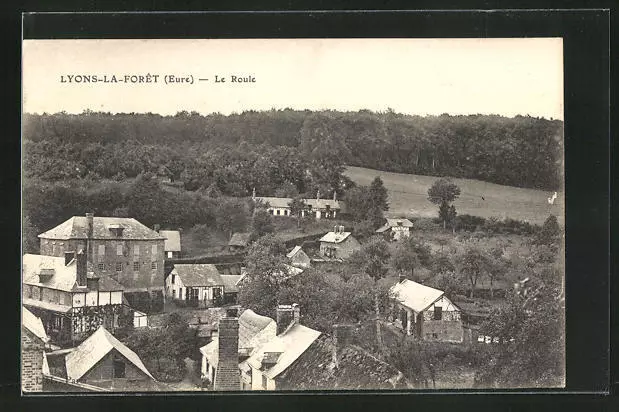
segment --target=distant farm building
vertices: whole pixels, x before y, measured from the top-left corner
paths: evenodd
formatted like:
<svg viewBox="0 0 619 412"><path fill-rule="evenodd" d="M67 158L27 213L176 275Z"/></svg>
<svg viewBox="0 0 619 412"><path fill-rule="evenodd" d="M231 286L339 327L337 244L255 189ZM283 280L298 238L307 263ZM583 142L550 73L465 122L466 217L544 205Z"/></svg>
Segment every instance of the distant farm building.
<svg viewBox="0 0 619 412"><path fill-rule="evenodd" d="M303 199L306 206L305 210L301 211L302 217L312 215L317 219L325 218L332 219L336 218L339 214L341 212L342 206L341 202L337 200L336 194L334 193L333 199L320 199L320 193L318 192L316 198L310 199ZM293 199L292 198L274 197L256 197L254 192L252 199L263 202L267 205L267 211L274 216L292 216L290 205Z"/></svg>
<svg viewBox="0 0 619 412"><path fill-rule="evenodd" d="M320 245L320 255L327 258L346 259L354 252L360 249L361 245L352 235L351 232L344 232L344 226L339 225L334 227L333 231L329 232L319 239Z"/></svg>
<svg viewBox="0 0 619 412"><path fill-rule="evenodd" d="M181 254L181 236L180 231L168 230L162 230L158 232L161 236L165 237L164 245L164 249L166 258L170 259L175 258L179 258Z"/></svg>
<svg viewBox="0 0 619 412"><path fill-rule="evenodd" d="M376 233L387 235L391 238L396 241L401 239L410 237L410 232L413 224L410 220L402 218L395 219L391 218L387 218L386 222L383 226L376 230Z"/></svg>

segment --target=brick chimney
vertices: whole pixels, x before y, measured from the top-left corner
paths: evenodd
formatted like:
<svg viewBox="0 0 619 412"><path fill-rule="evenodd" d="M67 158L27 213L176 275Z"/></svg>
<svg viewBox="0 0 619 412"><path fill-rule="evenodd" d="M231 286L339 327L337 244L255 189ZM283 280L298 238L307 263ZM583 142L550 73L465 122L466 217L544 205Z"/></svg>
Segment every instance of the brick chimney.
<svg viewBox="0 0 619 412"><path fill-rule="evenodd" d="M155 232L159 232L160 230L160 226L159 224L155 224L153 228L153 229Z"/></svg>
<svg viewBox="0 0 619 412"><path fill-rule="evenodd" d="M80 250L77 254L77 269L76 267L77 275L77 282L78 286L85 287L87 286L87 256L84 251L85 250Z"/></svg>
<svg viewBox="0 0 619 412"><path fill-rule="evenodd" d="M237 391L241 389L239 364L239 349L238 345L239 337L239 328L238 317L231 317L232 314L237 314L228 310L227 316L219 320L218 353L219 358L214 380L214 390L219 391Z"/></svg>
<svg viewBox="0 0 619 412"><path fill-rule="evenodd" d="M334 324L333 327L333 340L332 361L336 368L340 366L339 365L341 360L342 352L345 347L350 341L352 333L352 325L342 324Z"/></svg>
<svg viewBox="0 0 619 412"><path fill-rule="evenodd" d="M337 201L337 192L338 191L334 190L333 195L333 201Z"/></svg>
<svg viewBox="0 0 619 412"><path fill-rule="evenodd" d="M288 328L295 324L298 324L300 319L300 308L298 304L295 303L291 305L278 305L277 310L276 317L276 321L277 335L284 333Z"/></svg>
<svg viewBox="0 0 619 412"><path fill-rule="evenodd" d="M316 199L319 200L320 200L320 190L317 190L317 192Z"/></svg>
<svg viewBox="0 0 619 412"><path fill-rule="evenodd" d="M94 227L94 214L92 213L87 213L85 214L87 221L87 238L90 239L93 237Z"/></svg>

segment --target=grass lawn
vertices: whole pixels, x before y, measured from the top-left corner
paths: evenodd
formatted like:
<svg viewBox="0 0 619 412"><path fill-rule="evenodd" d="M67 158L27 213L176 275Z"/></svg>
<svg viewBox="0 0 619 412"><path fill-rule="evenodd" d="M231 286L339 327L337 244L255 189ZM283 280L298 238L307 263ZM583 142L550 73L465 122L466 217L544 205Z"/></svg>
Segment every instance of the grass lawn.
<svg viewBox="0 0 619 412"><path fill-rule="evenodd" d="M493 216L501 219L506 217L521 220L527 220L531 223L541 224L552 213L563 223L564 197L562 192L558 193L558 197L552 206L546 200L553 194L546 191L506 186L470 179L456 179L452 180L461 188L461 195L454 203L458 213L478 216L486 218ZM404 216L413 217L437 217L437 207L427 200L427 191L438 177L396 173L356 167L347 167L345 174L358 185L369 185L376 176L380 176L389 194L390 210L385 214L396 217Z"/></svg>

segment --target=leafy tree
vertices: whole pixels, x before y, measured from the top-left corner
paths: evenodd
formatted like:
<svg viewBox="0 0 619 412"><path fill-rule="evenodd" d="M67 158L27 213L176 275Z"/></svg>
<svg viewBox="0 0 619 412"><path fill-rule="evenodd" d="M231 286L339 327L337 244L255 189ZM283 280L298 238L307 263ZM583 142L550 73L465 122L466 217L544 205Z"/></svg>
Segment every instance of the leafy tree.
<svg viewBox="0 0 619 412"><path fill-rule="evenodd" d="M548 245L557 243L558 240L561 234L560 226L559 226L557 218L553 215L549 215L549 217L545 221L535 240L535 243L540 244Z"/></svg>
<svg viewBox="0 0 619 412"><path fill-rule="evenodd" d="M388 244L385 240L379 237L374 237L362 246L360 250L356 251L350 256L349 260L354 268L368 275L376 282L385 277L388 270L388 264L390 256ZM380 296L377 290L373 295L375 315L376 337L377 343L379 350L383 350L382 335L380 325Z"/></svg>
<svg viewBox="0 0 619 412"><path fill-rule="evenodd" d="M450 205L460 194L460 188L450 180L446 178L442 178L435 181L432 186L428 190L428 200L434 204L439 205L439 217L443 222L443 227L445 228L451 214L455 212L455 207L452 213L450 210Z"/></svg>
<svg viewBox="0 0 619 412"><path fill-rule="evenodd" d="M284 244L272 235L265 235L249 246L246 259L247 265L247 274L244 279L239 294L239 304L243 307L251 309L260 314L274 317L278 301L277 300L281 286L287 277L286 259L285 255L286 251Z"/></svg>
<svg viewBox="0 0 619 412"><path fill-rule="evenodd" d="M391 256L391 264L394 269L404 275L410 274L408 278L415 281L414 270L415 268L420 266L420 260L415 250L406 243L399 243Z"/></svg>
<svg viewBox="0 0 619 412"><path fill-rule="evenodd" d="M223 232L227 232L231 237L233 232L244 231L247 225L249 216L245 203L241 200L237 199L229 198L227 199L222 199L216 204L215 217L216 227Z"/></svg>
<svg viewBox="0 0 619 412"><path fill-rule="evenodd" d="M291 215L296 216L297 220L297 226L299 228L301 219L303 216L304 212L308 210L308 206L302 196L295 196L289 203L288 205L290 209Z"/></svg>
<svg viewBox="0 0 619 412"><path fill-rule="evenodd" d="M387 190L384 186L384 184L380 176L376 176L372 182L369 188L369 193L370 203L374 209L385 211L389 210L388 195Z"/></svg>
<svg viewBox="0 0 619 412"><path fill-rule="evenodd" d="M363 239L368 238L375 235L375 226L372 220L367 219L355 223L353 226L353 233L357 239Z"/></svg>
<svg viewBox="0 0 619 412"><path fill-rule="evenodd" d="M39 244L37 236L39 234L39 230L31 223L30 218L26 215L24 215L22 221L22 230L21 234L22 244L22 248L24 253L30 253L37 254L39 251Z"/></svg>
<svg viewBox="0 0 619 412"><path fill-rule="evenodd" d="M474 292L478 281L480 277L485 275L489 272L490 266L490 262L488 257L484 252L477 248L470 247L466 251L464 255L459 258L459 268L461 273L468 281L470 285L470 298L474 298Z"/></svg>
<svg viewBox="0 0 619 412"><path fill-rule="evenodd" d="M500 387L545 387L560 386L564 383L565 363L564 353L565 347L564 326L565 306L563 294L559 284L540 284L533 287L526 296L520 295L511 296L506 306L494 312L489 319L480 327L484 334L499 338L502 342L483 367L479 368L476 374L477 385Z"/></svg>
<svg viewBox="0 0 619 412"><path fill-rule="evenodd" d="M447 219L452 228L453 234L455 234L456 222L457 213L454 205L450 205L448 209L446 217Z"/></svg>
<svg viewBox="0 0 619 412"><path fill-rule="evenodd" d="M428 387L428 380L431 379L431 371L430 366L432 362L427 351L421 342L409 340L404 340L402 344L396 346L390 350L386 358L388 363L392 365L398 370L404 374L408 381L418 388L423 387Z"/></svg>
<svg viewBox="0 0 619 412"><path fill-rule="evenodd" d="M274 230L273 219L266 209L260 208L255 209L252 217L252 233L256 238L264 235L269 233L273 233Z"/></svg>
<svg viewBox="0 0 619 412"><path fill-rule="evenodd" d="M490 281L490 298L492 299L494 296L494 282L498 279L503 278L507 272L509 268L509 261L503 257L503 251L501 247L490 249L489 258L489 267L487 273L487 275Z"/></svg>
<svg viewBox="0 0 619 412"><path fill-rule="evenodd" d="M274 195L277 197L282 197L286 198L293 197L297 196L299 193L297 188L296 185L288 181L286 181L280 185L276 190Z"/></svg>

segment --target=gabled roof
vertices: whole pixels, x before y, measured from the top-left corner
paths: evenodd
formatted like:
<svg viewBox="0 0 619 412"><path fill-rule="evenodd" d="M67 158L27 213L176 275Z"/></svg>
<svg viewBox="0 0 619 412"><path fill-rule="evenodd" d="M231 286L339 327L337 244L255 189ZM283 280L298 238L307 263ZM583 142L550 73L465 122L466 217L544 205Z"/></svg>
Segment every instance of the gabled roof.
<svg viewBox="0 0 619 412"><path fill-rule="evenodd" d="M45 343L49 342L49 338L45 330L40 318L36 316L26 308L22 306L22 325L33 334L43 341Z"/></svg>
<svg viewBox="0 0 619 412"><path fill-rule="evenodd" d="M132 218L112 217L99 217L95 216L93 219L93 239L118 239L110 229L116 227L122 227L123 229L121 238L127 240L157 240L165 238L158 233ZM79 239L87 239L88 223L86 216L74 216L54 228L43 233L37 236L40 238L60 240Z"/></svg>
<svg viewBox="0 0 619 412"><path fill-rule="evenodd" d="M211 264L175 264L172 274L177 274L185 287L212 286L223 286L224 283L215 265Z"/></svg>
<svg viewBox="0 0 619 412"><path fill-rule="evenodd" d="M242 275L238 274L239 275L223 275L224 274L220 275L221 280L222 279L225 291L225 293L238 292L239 290L238 283L241 278Z"/></svg>
<svg viewBox="0 0 619 412"><path fill-rule="evenodd" d="M238 232L240 233L234 233L228 243L229 246L239 246L244 247L248 245L250 238L250 233L242 233Z"/></svg>
<svg viewBox="0 0 619 412"><path fill-rule="evenodd" d="M239 340L238 345L239 351L244 350L249 350L249 354L253 353L257 348L255 347L257 343L253 340L258 334L271 325L273 328L273 335L275 335L275 321L268 317L257 314L250 309L246 309L239 317ZM215 337L210 343L200 348L200 352L205 356L209 363L215 368L218 363L218 337Z"/></svg>
<svg viewBox="0 0 619 412"><path fill-rule="evenodd" d="M443 291L432 288L407 279L406 279L393 286L390 290L392 296L402 304L418 313L425 310L443 295Z"/></svg>
<svg viewBox="0 0 619 412"><path fill-rule="evenodd" d="M164 245L164 249L167 253L168 251L175 252L181 252L181 240L179 231L167 230L160 230L159 233L161 236L165 237Z"/></svg>
<svg viewBox="0 0 619 412"><path fill-rule="evenodd" d="M70 379L79 380L113 349L115 349L139 369L152 379L155 380L136 353L134 352L113 336L101 325L95 332L66 356L66 365L67 377Z"/></svg>
<svg viewBox="0 0 619 412"><path fill-rule="evenodd" d="M323 237L318 240L321 242L336 243L340 243L347 239L351 234L351 232L328 232L328 233L323 236Z"/></svg>
<svg viewBox="0 0 619 412"><path fill-rule="evenodd" d="M284 333L275 337L265 344L260 347L247 361L251 368L260 369L265 376L272 379L284 371L305 352L312 343L320 336L320 332L299 324L295 324ZM270 363L268 367L264 370L262 362L266 353L274 353L279 354L274 360L274 364Z"/></svg>
<svg viewBox="0 0 619 412"><path fill-rule="evenodd" d="M302 247L300 246L296 246L287 254L287 258L291 258L295 256L298 252L302 250Z"/></svg>
<svg viewBox="0 0 619 412"><path fill-rule="evenodd" d="M60 257L30 254L25 254L22 259L23 283L27 285L35 285L63 291L70 292L77 289L77 264L75 260L71 261L68 265L65 265L65 257ZM45 269L53 269L53 275L43 283L40 282L39 273ZM82 290L86 290L85 286Z"/></svg>
<svg viewBox="0 0 619 412"><path fill-rule="evenodd" d="M381 233L386 231L394 227L405 227L409 228L413 227L413 223L409 220L404 218L400 219L392 218L387 218L386 220L387 222L382 226L376 230L377 233Z"/></svg>
<svg viewBox="0 0 619 412"><path fill-rule="evenodd" d="M335 343L332 337L323 334L311 344L309 348L285 371L279 376L278 385L279 389L310 390L373 389L384 389L405 388L405 380L402 373L392 366L385 362L380 360L361 348L353 345L346 345L339 350L337 368L333 362L333 353L335 349Z"/></svg>

